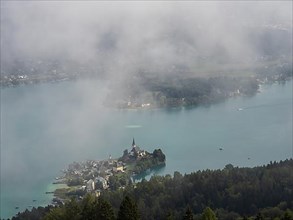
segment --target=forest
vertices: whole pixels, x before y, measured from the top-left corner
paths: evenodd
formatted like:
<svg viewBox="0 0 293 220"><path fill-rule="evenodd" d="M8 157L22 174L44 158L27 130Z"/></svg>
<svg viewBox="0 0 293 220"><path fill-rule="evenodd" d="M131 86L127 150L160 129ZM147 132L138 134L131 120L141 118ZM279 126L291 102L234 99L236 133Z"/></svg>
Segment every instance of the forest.
<svg viewBox="0 0 293 220"><path fill-rule="evenodd" d="M178 172L174 172L174 175L158 176L152 176L149 181L145 180L131 185L123 189L113 190L104 190L98 199L92 195L88 195L82 201L72 200L63 205L56 207L51 206L35 208L16 215L12 220L31 219L43 219L47 220L56 219L146 219L191 219L200 220L213 219L224 220L235 219L242 220L246 219L257 220L293 220L293 159L286 159L288 160L277 162L270 162L269 164L252 168L243 168L235 167L231 164L226 165L223 169L199 171L184 175Z"/></svg>

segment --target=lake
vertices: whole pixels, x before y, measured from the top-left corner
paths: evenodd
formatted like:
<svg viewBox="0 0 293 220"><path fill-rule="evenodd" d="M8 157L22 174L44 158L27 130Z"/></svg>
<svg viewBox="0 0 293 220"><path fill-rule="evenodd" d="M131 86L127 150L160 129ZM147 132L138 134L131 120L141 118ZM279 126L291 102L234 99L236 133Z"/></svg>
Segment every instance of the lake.
<svg viewBox="0 0 293 220"><path fill-rule="evenodd" d="M119 157L126 148L130 149L133 136L137 145L146 150L151 151L155 148L161 148L166 155L166 167L160 170L158 174L172 174L176 171L188 173L202 169L222 169L225 165L230 163L236 166L251 167L285 159L292 157L292 80L283 84L262 85L261 92L252 97L235 97L223 102L207 106L188 108L137 110L116 110L103 107L102 102L106 90L103 86L103 82L86 81L66 82L54 84L44 84L1 89L1 218L9 217L32 206L47 205L53 196L44 192L54 190L53 180L55 176L59 175L61 170L74 161L83 161L89 159L107 159L111 154L113 158Z"/></svg>

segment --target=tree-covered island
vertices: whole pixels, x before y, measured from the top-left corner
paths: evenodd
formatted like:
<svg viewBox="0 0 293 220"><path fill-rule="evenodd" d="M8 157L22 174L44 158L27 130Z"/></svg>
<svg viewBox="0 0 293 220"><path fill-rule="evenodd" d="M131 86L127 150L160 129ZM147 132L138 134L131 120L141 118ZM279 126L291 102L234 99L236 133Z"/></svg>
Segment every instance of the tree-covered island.
<svg viewBox="0 0 293 220"><path fill-rule="evenodd" d="M61 177L56 177L56 181L55 184L66 184L67 188L59 188L55 190L54 195L56 198L52 199L54 203L63 203L67 200L73 198L82 199L85 194L90 193L99 196L102 190L116 190L127 186L132 183L134 177L139 174L165 165L166 158L161 149L156 149L151 153L142 149L136 144L134 138L130 149L132 150L125 149L121 158L113 159L110 155L108 159L99 161L93 160L88 160L84 162L74 162L69 165L67 169L62 170L63 174ZM46 192L50 194L54 192Z"/></svg>

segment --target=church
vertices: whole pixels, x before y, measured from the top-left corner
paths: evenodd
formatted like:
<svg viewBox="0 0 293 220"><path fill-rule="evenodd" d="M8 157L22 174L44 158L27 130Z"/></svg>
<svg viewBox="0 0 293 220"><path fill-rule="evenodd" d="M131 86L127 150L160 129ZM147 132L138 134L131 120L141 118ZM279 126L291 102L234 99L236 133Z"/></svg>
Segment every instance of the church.
<svg viewBox="0 0 293 220"><path fill-rule="evenodd" d="M129 151L129 156L136 158L134 159L139 159L146 155L146 152L145 151L140 149L135 143L135 139L133 137L132 148L130 152Z"/></svg>

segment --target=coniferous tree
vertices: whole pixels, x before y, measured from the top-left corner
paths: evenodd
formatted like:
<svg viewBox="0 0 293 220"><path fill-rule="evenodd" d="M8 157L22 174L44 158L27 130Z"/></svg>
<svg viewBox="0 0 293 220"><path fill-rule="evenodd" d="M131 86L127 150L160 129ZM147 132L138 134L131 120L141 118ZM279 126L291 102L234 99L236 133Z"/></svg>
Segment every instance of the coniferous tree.
<svg viewBox="0 0 293 220"><path fill-rule="evenodd" d="M149 181L143 180L136 184L135 188L130 186L124 190L110 191L104 191L102 197L112 205L114 213L118 213L121 199L123 201L123 194L127 193L132 198L139 198L139 203L140 217L143 219L172 219L183 218L188 204L187 202L192 202L192 207L194 211L199 212L202 208L202 204L208 204L218 210L216 216L220 219L236 219L245 216L242 220L251 219L266 219L293 220L291 199L293 194L289 189L292 184L292 172L293 160L292 159L260 167L250 168L239 168L235 167L228 171L227 169L211 171L212 170L199 171L195 173L182 175L179 173L174 174L174 178L168 175L164 177L156 176L152 177ZM60 220L67 219L91 219L87 214L91 209L92 203L86 195L83 200L78 202L74 202L56 207L49 207L46 212L43 207L41 210L36 209L28 210L13 217L13 220L32 219ZM98 215L98 202L94 196L94 213ZM197 214L194 218L199 219L211 219L203 214L199 217ZM259 211L263 216L257 215ZM101 217L97 217L93 219L101 219Z"/></svg>
<svg viewBox="0 0 293 220"><path fill-rule="evenodd" d="M59 207L57 208L52 209L44 216L43 220L59 220L64 219L64 216L65 208L61 208ZM14 220L14 217L11 219ZM21 219L23 218L18 218Z"/></svg>
<svg viewBox="0 0 293 220"><path fill-rule="evenodd" d="M255 220L264 220L264 219L263 215L259 212L256 217Z"/></svg>
<svg viewBox="0 0 293 220"><path fill-rule="evenodd" d="M96 199L93 195L89 194L87 194L83 200L82 200L80 205L81 207L81 214L83 219L94 220L95 207Z"/></svg>
<svg viewBox="0 0 293 220"><path fill-rule="evenodd" d="M135 202L133 202L129 196L126 196L123 200L120 206L120 208L118 214L118 220L137 220L139 219L139 215L137 206Z"/></svg>
<svg viewBox="0 0 293 220"><path fill-rule="evenodd" d="M205 208L203 212L202 217L201 219L204 220L217 220L216 216L212 209L208 207L206 208Z"/></svg>
<svg viewBox="0 0 293 220"><path fill-rule="evenodd" d="M73 198L70 202L66 203L64 207L65 209L64 218L62 219L69 220L77 220L82 219L80 207L76 200L74 199Z"/></svg>
<svg viewBox="0 0 293 220"><path fill-rule="evenodd" d="M175 218L173 212L170 210L169 210L166 215L165 220L174 220Z"/></svg>
<svg viewBox="0 0 293 220"><path fill-rule="evenodd" d="M188 206L185 213L183 217L183 220L193 220L193 215L192 211L189 206Z"/></svg>
<svg viewBox="0 0 293 220"><path fill-rule="evenodd" d="M99 198L96 204L95 215L95 220L114 220L115 218L113 209L109 202L108 202L101 198Z"/></svg>
<svg viewBox="0 0 293 220"><path fill-rule="evenodd" d="M286 210L284 214L281 218L281 220L293 220L293 212L289 210Z"/></svg>

